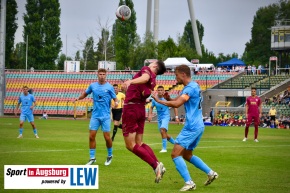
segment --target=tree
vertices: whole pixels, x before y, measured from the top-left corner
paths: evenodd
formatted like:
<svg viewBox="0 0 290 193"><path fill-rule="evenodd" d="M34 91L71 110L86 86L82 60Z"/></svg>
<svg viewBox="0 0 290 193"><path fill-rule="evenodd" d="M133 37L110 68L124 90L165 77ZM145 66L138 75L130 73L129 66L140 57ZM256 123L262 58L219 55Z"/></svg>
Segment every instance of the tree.
<svg viewBox="0 0 290 193"><path fill-rule="evenodd" d="M111 27L109 23L109 20L107 20L105 25L102 25L99 17L98 22L98 29L101 35L98 36L98 41L97 45L96 58L97 61L105 61L109 60L114 59L115 56L114 51L114 46L112 40L110 40L110 35L109 28ZM112 36L111 37L112 39Z"/></svg>
<svg viewBox="0 0 290 193"><path fill-rule="evenodd" d="M268 62L270 56L274 54L270 47L271 34L269 30L273 25L274 27L274 21L276 17L279 12L279 7L277 4L273 4L266 7L263 7L259 8L254 17L252 30L251 33L251 37L250 41L246 43L246 46L245 51L242 58L246 63L255 64L264 64Z"/></svg>
<svg viewBox="0 0 290 193"><path fill-rule="evenodd" d="M27 0L26 7L26 13L23 18L25 23L24 27L24 31L23 38L26 43L28 37L28 66L37 69L55 69L55 62L62 47L62 43L60 37L60 13L61 13L59 1L57 0Z"/></svg>
<svg viewBox="0 0 290 193"><path fill-rule="evenodd" d="M170 36L167 40L163 40L159 41L157 48L158 46L158 58L162 60L164 60L168 58L169 57L175 57L177 52L177 47L174 41Z"/></svg>
<svg viewBox="0 0 290 193"><path fill-rule="evenodd" d="M15 59L11 64L10 62L12 59L13 49L14 45L15 33L17 29L18 26L16 22L17 18L16 17L17 12L18 14L17 7L18 9L17 4L15 0L7 0L6 13L6 33L5 52L5 64L6 68L15 68L15 65L18 65L15 63Z"/></svg>
<svg viewBox="0 0 290 193"><path fill-rule="evenodd" d="M26 65L25 61L26 57L26 44L23 42L19 42L21 43L17 43L13 52L11 56L10 62L10 66L13 66L13 69L25 69Z"/></svg>
<svg viewBox="0 0 290 193"><path fill-rule="evenodd" d="M191 20L188 20L185 25L183 34L181 40L181 42L189 44L190 48L193 48L191 49L196 50L192 27ZM199 35L200 45L202 45L202 41L204 34L204 28L202 24L197 20L196 21L197 27Z"/></svg>
<svg viewBox="0 0 290 193"><path fill-rule="evenodd" d="M136 47L134 47L136 42L137 35L136 14L132 0L124 0L125 4L131 9L131 16L129 20L125 21L121 21L117 19L115 20L115 24L113 27L113 31L114 37L112 38L114 41L114 49L116 57L117 67L119 69L124 69L130 62L130 54L134 54L131 52L134 51ZM123 0L120 0L119 5L119 6L123 4Z"/></svg>
<svg viewBox="0 0 290 193"><path fill-rule="evenodd" d="M71 57L67 57L66 55L62 53L58 58L57 61L57 69L60 70L64 70L64 63L66 60L70 61L73 59Z"/></svg>

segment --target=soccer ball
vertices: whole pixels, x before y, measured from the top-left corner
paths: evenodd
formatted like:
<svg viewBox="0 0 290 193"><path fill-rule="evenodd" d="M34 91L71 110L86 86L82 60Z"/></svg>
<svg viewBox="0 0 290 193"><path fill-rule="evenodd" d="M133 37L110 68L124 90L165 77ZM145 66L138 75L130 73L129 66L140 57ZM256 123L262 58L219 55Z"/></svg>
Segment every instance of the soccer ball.
<svg viewBox="0 0 290 193"><path fill-rule="evenodd" d="M116 11L116 16L119 20L124 21L128 20L131 16L131 10L128 6L124 5L120 6L119 6Z"/></svg>

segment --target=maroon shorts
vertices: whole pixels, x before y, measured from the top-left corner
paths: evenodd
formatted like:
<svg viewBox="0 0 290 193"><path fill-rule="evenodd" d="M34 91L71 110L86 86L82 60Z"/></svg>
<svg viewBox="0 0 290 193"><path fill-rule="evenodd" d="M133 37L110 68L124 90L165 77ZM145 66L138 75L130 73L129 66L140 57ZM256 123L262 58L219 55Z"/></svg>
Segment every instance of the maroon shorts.
<svg viewBox="0 0 290 193"><path fill-rule="evenodd" d="M127 104L129 105L124 105L123 109L122 122L122 126L123 136L128 136L130 132L131 133L143 134L144 130L145 120L146 120L145 113L145 106L141 104Z"/></svg>
<svg viewBox="0 0 290 193"><path fill-rule="evenodd" d="M260 121L259 114L255 115L252 114L248 114L247 119L247 124L251 124L254 119L254 123L259 124Z"/></svg>

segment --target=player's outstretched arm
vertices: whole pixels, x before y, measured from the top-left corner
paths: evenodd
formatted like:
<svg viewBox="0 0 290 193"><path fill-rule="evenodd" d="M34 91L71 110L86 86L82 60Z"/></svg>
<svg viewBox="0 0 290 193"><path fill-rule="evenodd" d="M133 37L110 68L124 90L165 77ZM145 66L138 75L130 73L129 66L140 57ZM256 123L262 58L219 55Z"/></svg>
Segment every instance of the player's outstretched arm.
<svg viewBox="0 0 290 193"><path fill-rule="evenodd" d="M186 94L184 94L179 97L175 99L177 100L171 101L159 100L158 96L157 95L153 95L152 97L155 101L159 103L170 107L177 108L183 105L189 98L190 97Z"/></svg>
<svg viewBox="0 0 290 193"><path fill-rule="evenodd" d="M148 117L148 121L151 122L152 118L153 107L151 106L149 109Z"/></svg>
<svg viewBox="0 0 290 193"><path fill-rule="evenodd" d="M74 98L72 102L77 102L75 101L81 100L87 97L87 95L88 95L85 91L82 95L75 99Z"/></svg>
<svg viewBox="0 0 290 193"><path fill-rule="evenodd" d="M150 75L146 73L142 74L142 76L135 79L125 81L122 85L122 89L123 91L127 91L128 87L132 84L143 84L148 82L150 78Z"/></svg>

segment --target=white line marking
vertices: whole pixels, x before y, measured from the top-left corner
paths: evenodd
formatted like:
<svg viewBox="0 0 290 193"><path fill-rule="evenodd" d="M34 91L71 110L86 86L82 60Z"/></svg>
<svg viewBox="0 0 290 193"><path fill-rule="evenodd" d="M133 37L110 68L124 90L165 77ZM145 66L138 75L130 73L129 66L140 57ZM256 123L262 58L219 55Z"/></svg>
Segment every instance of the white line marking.
<svg viewBox="0 0 290 193"><path fill-rule="evenodd" d="M203 146L198 146L197 149L209 149L226 148L268 148L285 147L290 147L290 145L283 145L263 146L259 146L253 145L255 146ZM62 152L79 151L84 151L87 149L73 149L69 150L44 150L26 151L14 151L4 152L0 152L0 154L13 153L37 153L54 152ZM153 146L157 145L161 145L163 143L152 143L154 144L149 144L147 145ZM123 148L121 149L117 148L117 150L123 150ZM125 148L124 149L125 151Z"/></svg>
<svg viewBox="0 0 290 193"><path fill-rule="evenodd" d="M39 153L46 152L62 152L77 151L82 151L86 149L72 149L70 150L42 150L28 151L16 151L4 152L0 152L0 154L9 153L34 153L41 152Z"/></svg>

